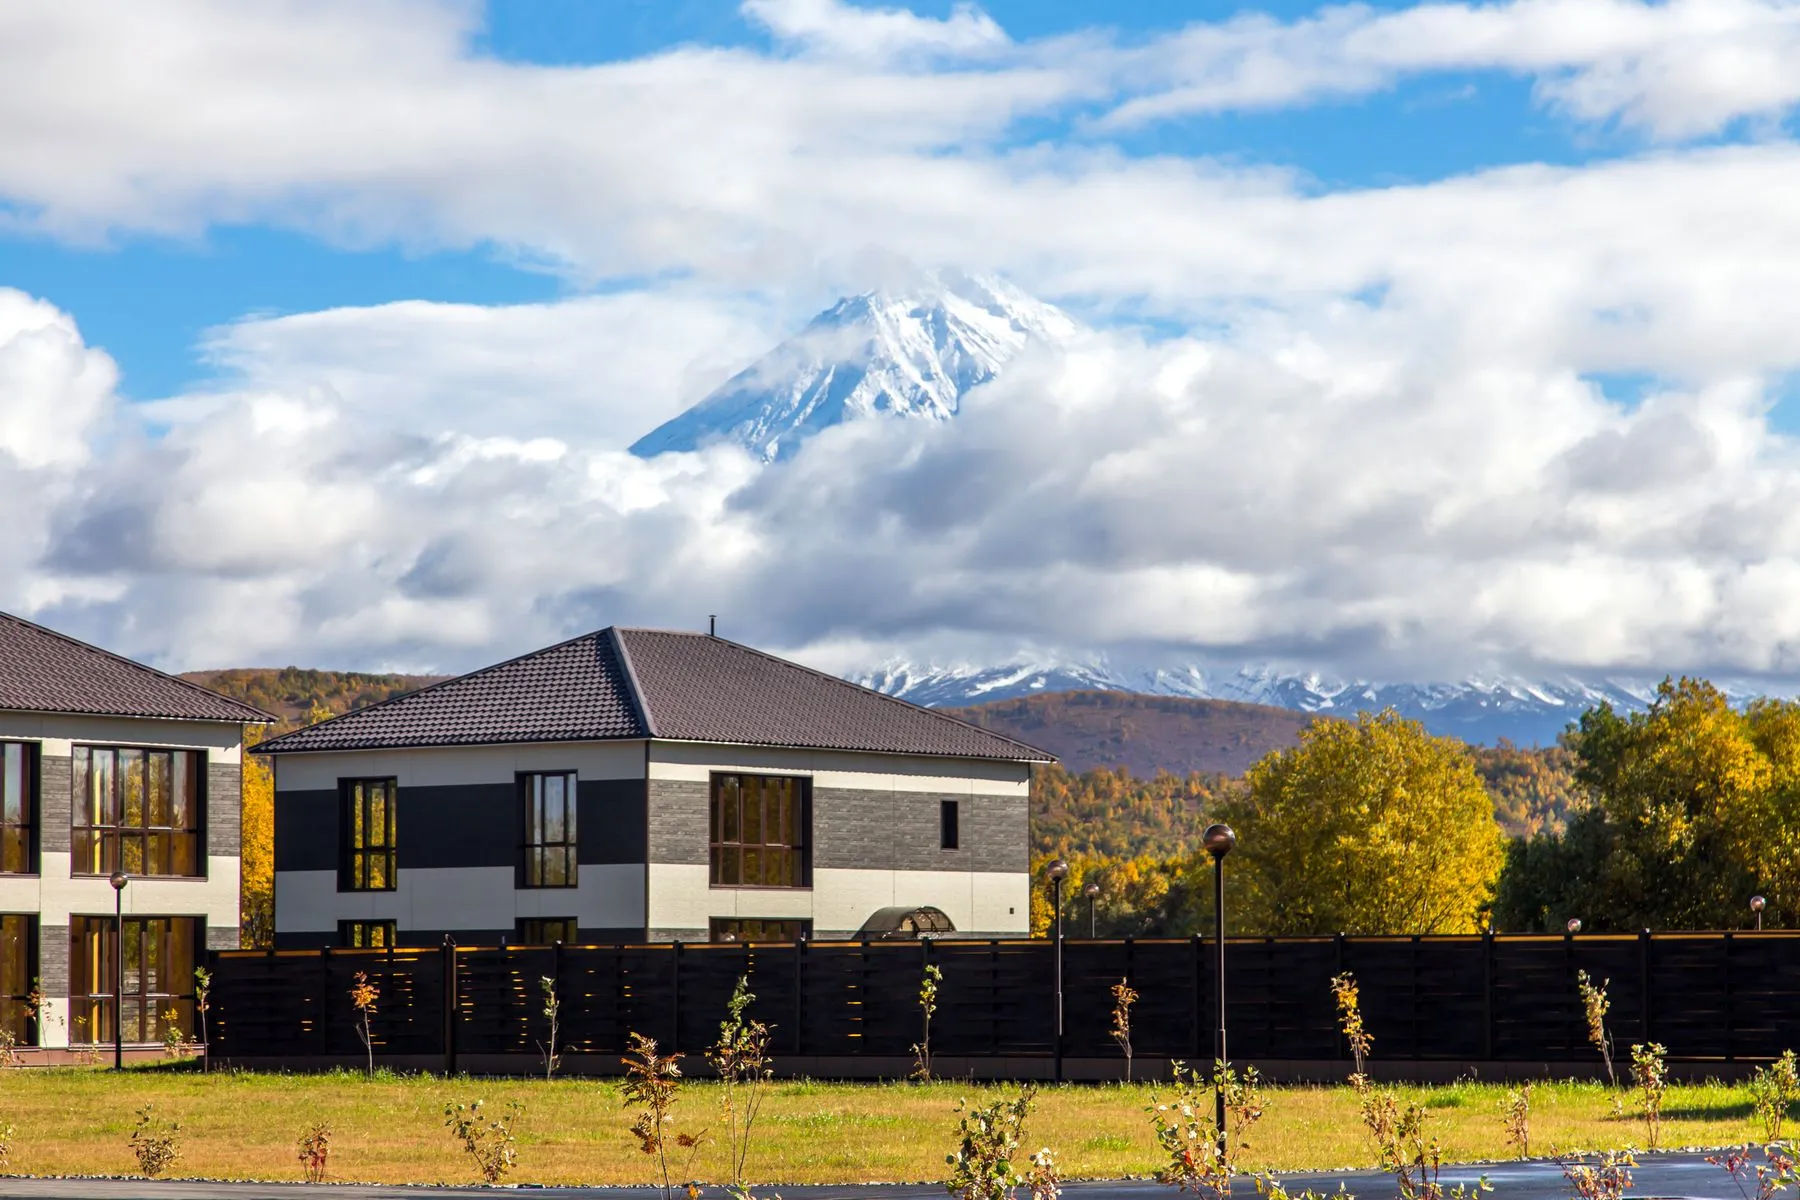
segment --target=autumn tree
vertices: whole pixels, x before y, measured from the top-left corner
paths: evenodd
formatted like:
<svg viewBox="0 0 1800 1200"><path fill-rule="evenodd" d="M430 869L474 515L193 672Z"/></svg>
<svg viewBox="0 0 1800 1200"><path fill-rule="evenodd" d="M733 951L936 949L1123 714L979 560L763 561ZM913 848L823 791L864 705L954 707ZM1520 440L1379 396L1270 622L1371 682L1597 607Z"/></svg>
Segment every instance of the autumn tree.
<svg viewBox="0 0 1800 1200"><path fill-rule="evenodd" d="M1234 928L1278 934L1419 934L1473 932L1480 927L1502 865L1503 841L1492 804L1464 744L1453 738L1435 737L1390 709L1349 721L1318 721L1304 732L1299 747L1270 754L1249 770L1247 796L1224 811L1240 838L1229 865L1247 899L1232 906ZM1209 868L1198 860L1191 869L1196 876Z"/></svg>
<svg viewBox="0 0 1800 1200"><path fill-rule="evenodd" d="M1748 896L1759 891L1769 899L1765 919L1772 925L1793 925L1800 916L1800 709L1793 702L1761 700L1740 712L1709 682L1685 678L1664 681L1647 711L1622 715L1605 703L1586 713L1568 739L1588 806L1571 818L1567 831L1514 841L1496 907L1496 920L1505 930L1559 929L1570 916L1579 916L1587 929L1734 928L1746 922Z"/></svg>

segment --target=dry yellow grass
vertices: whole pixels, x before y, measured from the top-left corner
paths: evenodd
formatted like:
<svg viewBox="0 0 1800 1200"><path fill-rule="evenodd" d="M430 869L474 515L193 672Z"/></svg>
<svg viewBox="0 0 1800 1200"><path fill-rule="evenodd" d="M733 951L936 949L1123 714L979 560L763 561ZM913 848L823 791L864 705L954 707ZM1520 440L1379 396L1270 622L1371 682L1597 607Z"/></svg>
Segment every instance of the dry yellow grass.
<svg viewBox="0 0 1800 1200"><path fill-rule="evenodd" d="M182 1124L182 1156L174 1175L261 1180L300 1179L295 1142L313 1119L334 1126L330 1176L337 1180L466 1184L476 1173L442 1124L445 1103L483 1098L491 1111L516 1098L525 1106L514 1182L648 1184L651 1166L627 1131L631 1120L615 1081L489 1079L331 1075L200 1074L184 1070L7 1070L0 1082L0 1120L15 1126L11 1171L38 1174L128 1174L136 1169L127 1144L137 1109L147 1103ZM1013 1095L1016 1088L947 1083L926 1085L774 1083L749 1163L756 1180L781 1184L940 1180L953 1134L955 1102ZM1144 1175L1155 1169L1147 1119L1150 1085L1043 1087L1028 1142L1054 1148L1071 1178ZM1346 1088L1272 1087L1266 1116L1252 1134L1251 1167L1289 1169L1372 1165L1353 1095ZM1534 1087L1533 1152L1645 1144L1625 1091L1626 1117L1614 1117L1611 1096L1600 1085L1564 1083ZM1511 1157L1502 1134L1499 1085L1462 1084L1402 1090L1426 1106L1449 1161ZM1740 1143L1757 1136L1743 1087L1709 1084L1671 1087L1666 1104L1664 1146ZM688 1084L676 1109L678 1129L718 1128L716 1084ZM711 1138L693 1163L692 1177L717 1182L725 1155Z"/></svg>

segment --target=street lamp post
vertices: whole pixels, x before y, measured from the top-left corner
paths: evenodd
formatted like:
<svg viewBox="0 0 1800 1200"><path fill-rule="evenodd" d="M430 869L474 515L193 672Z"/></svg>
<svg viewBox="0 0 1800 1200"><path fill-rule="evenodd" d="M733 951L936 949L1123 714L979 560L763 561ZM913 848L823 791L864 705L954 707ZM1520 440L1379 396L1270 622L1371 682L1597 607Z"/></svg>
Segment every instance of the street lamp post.
<svg viewBox="0 0 1800 1200"><path fill-rule="evenodd" d="M1567 932L1571 935L1579 933L1582 927L1582 921L1578 918L1570 918L1567 922L1566 926Z"/></svg>
<svg viewBox="0 0 1800 1200"><path fill-rule="evenodd" d="M1766 899L1761 895L1754 895L1748 904L1755 915L1757 931L1762 931L1763 912L1766 906Z"/></svg>
<svg viewBox="0 0 1800 1200"><path fill-rule="evenodd" d="M1069 864L1059 858L1048 865L1046 875L1052 884L1053 900L1053 941L1054 999L1054 1080L1060 1083L1063 1079L1063 1042L1064 1034L1063 1005L1063 965L1062 892L1063 882L1069 871Z"/></svg>
<svg viewBox="0 0 1800 1200"><path fill-rule="evenodd" d="M122 919L122 893L131 879L126 873L114 871L108 879L115 892L115 945L114 966L115 970L114 989L113 1037L115 1054L114 1070L122 1070L122 1021L124 970L124 953Z"/></svg>
<svg viewBox="0 0 1800 1200"><path fill-rule="evenodd" d="M1236 846L1235 832L1226 824L1212 824L1203 832L1203 844L1214 860L1214 878L1217 1016L1215 1078L1216 1105L1215 1114L1219 1157L1222 1162L1228 1153L1224 1068L1228 1059L1226 1024L1224 884L1223 864L1226 855Z"/></svg>
<svg viewBox="0 0 1800 1200"><path fill-rule="evenodd" d="M1089 882L1084 886L1083 893L1088 902L1090 921L1090 939L1096 938L1096 902L1101 890L1098 884L1094 882Z"/></svg>

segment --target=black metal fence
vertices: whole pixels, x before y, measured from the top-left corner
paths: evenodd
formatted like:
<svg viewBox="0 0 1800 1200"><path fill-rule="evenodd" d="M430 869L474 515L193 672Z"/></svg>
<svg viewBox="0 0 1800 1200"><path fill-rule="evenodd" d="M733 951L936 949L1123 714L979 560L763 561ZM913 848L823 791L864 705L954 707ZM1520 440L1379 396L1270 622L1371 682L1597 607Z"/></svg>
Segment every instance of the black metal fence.
<svg viewBox="0 0 1800 1200"><path fill-rule="evenodd" d="M454 1070L525 1069L548 1036L540 979L552 979L561 1003L559 1038L571 1070L613 1070L633 1030L696 1057L715 1038L736 978L748 974L756 1017L772 1025L778 1065L844 1077L900 1073L922 1031L917 992L926 964L943 972L931 1043L936 1055L984 1074L1032 1074L1053 1059L1117 1060L1110 1034L1111 986L1124 978L1138 993L1132 1040L1139 1060L1210 1060L1215 1023L1212 942L1193 940L1070 940L1064 943L1065 1028L1059 1044L1054 1025L1054 945L1046 940L777 944L677 944L216 952L210 1022L214 1059L301 1065L362 1057L349 990L356 972L365 972L381 991L372 1026L377 1058ZM1714 1064L1769 1058L1800 1044L1800 933L1772 932L1626 935L1227 939L1227 1016L1232 1057L1240 1062L1328 1064L1346 1060L1328 981L1342 971L1355 972L1377 1064L1593 1064L1575 980L1578 969L1608 984L1617 1043L1660 1041L1675 1059Z"/></svg>

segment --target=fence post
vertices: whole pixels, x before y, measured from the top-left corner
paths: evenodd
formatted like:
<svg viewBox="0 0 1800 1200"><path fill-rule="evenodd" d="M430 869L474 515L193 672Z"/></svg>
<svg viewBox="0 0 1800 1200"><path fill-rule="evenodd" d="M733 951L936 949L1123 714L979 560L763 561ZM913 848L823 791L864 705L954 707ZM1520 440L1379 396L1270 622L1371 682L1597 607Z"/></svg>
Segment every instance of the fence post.
<svg viewBox="0 0 1800 1200"><path fill-rule="evenodd" d="M1494 995L1494 933L1491 928L1483 932L1483 1055L1486 1062L1495 1062Z"/></svg>
<svg viewBox="0 0 1800 1200"><path fill-rule="evenodd" d="M1336 1015L1334 997L1331 1023L1334 1041L1338 1049L1338 1056L1340 1061L1351 1059L1352 1057L1347 1038L1343 1033ZM1334 978L1343 976L1345 969L1345 934L1340 931L1333 935L1335 963Z"/></svg>
<svg viewBox="0 0 1800 1200"><path fill-rule="evenodd" d="M672 956L673 965L672 1010L672 1027L670 1041L671 1051L678 1050L681 1031L683 944L678 937L673 943Z"/></svg>
<svg viewBox="0 0 1800 1200"><path fill-rule="evenodd" d="M315 1027L322 1041L324 1054L332 1054L335 1048L331 1034L332 1018L335 1007L331 1002L332 984L330 965L332 946L321 947L319 957L321 985L318 990L316 1003L318 1011ZM271 959L275 958L272 947L269 952Z"/></svg>
<svg viewBox="0 0 1800 1200"><path fill-rule="evenodd" d="M1652 1041L1652 992L1651 988L1652 972L1652 935L1649 929L1645 928L1639 934L1640 948L1641 1039L1646 1044Z"/></svg>
<svg viewBox="0 0 1800 1200"><path fill-rule="evenodd" d="M1203 1045L1205 1028L1201 1014L1201 1006L1208 993L1202 975L1204 961L1202 936L1196 932L1190 941L1192 968L1192 1034L1193 1058L1197 1060L1205 1057L1207 1052Z"/></svg>
<svg viewBox="0 0 1800 1200"><path fill-rule="evenodd" d="M440 948L442 1012L442 1038L444 1073L446 1077L454 1076L457 1069L456 1028L457 1024L457 967L456 944L447 933Z"/></svg>
<svg viewBox="0 0 1800 1200"><path fill-rule="evenodd" d="M1722 972L1723 976L1724 998L1725 1037L1724 1058L1727 1062L1734 1061L1735 1056L1733 1051L1735 1024L1735 993L1732 978L1734 935L1732 931L1724 931L1722 944L1723 960Z"/></svg>
<svg viewBox="0 0 1800 1200"><path fill-rule="evenodd" d="M796 939L794 957L795 961L794 982L795 989L793 1050L796 1056L803 1054L806 1041L804 1033L805 1013L805 988L808 941L803 932Z"/></svg>

